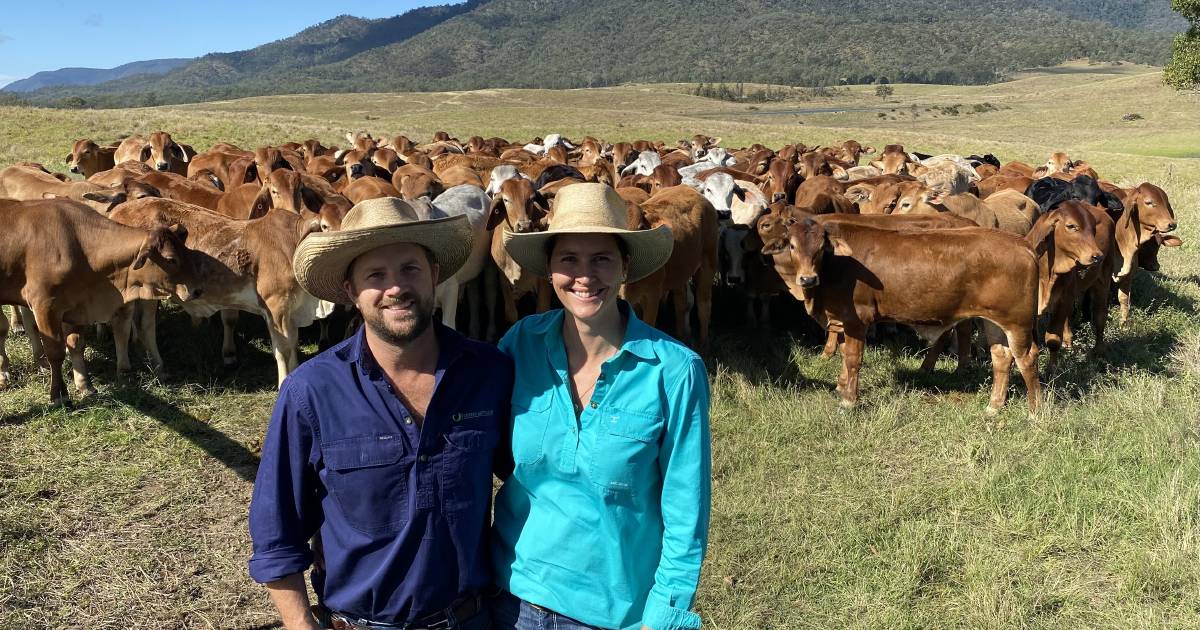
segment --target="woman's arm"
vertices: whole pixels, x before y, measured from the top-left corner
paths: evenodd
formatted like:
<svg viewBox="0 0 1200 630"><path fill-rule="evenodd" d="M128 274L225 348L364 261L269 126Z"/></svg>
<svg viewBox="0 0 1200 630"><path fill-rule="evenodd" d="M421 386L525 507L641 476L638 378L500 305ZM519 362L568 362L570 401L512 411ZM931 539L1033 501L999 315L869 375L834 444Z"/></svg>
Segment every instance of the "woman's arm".
<svg viewBox="0 0 1200 630"><path fill-rule="evenodd" d="M711 470L709 416L709 392L707 374L703 363L698 357L693 360L669 397L669 411L659 455L659 465L663 480L661 506L664 530L661 557L643 614L643 626L652 630L692 630L700 628L700 616L689 610L694 600L707 541L711 495Z"/></svg>

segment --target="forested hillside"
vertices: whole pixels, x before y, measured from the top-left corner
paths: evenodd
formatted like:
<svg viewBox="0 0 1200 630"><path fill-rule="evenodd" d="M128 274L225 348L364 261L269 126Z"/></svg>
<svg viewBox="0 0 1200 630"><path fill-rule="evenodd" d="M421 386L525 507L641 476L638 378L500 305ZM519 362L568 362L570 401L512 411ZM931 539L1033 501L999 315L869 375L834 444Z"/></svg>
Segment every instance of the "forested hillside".
<svg viewBox="0 0 1200 630"><path fill-rule="evenodd" d="M1171 12L1167 0L1066 0L1056 3L1016 0L969 3L958 0L844 0L834 3L817 0L493 0L416 10L384 21L341 17L289 38L244 52L209 55L161 77L140 76L86 88L52 88L28 95L34 102L55 103L72 96L73 105L116 106L194 101L280 93L474 89L488 87L589 87L631 82L681 82L746 81L792 85L825 85L872 82L988 83L1017 68L1052 65L1074 57L1165 64L1172 34L1186 25Z"/></svg>

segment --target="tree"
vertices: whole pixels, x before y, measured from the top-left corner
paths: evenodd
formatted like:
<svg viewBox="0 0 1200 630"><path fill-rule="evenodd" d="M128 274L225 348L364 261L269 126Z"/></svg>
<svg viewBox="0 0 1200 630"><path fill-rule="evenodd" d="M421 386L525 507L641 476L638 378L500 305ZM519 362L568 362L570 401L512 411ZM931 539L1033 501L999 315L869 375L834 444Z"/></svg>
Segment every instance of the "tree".
<svg viewBox="0 0 1200 630"><path fill-rule="evenodd" d="M894 94L894 88L889 84L881 84L876 87L875 91L875 95L880 98L885 100L890 97Z"/></svg>
<svg viewBox="0 0 1200 630"><path fill-rule="evenodd" d="M1171 59L1164 71L1164 82L1177 89L1193 89L1200 81L1200 0L1172 0L1172 9L1188 20L1191 26L1187 32L1176 37L1173 42Z"/></svg>

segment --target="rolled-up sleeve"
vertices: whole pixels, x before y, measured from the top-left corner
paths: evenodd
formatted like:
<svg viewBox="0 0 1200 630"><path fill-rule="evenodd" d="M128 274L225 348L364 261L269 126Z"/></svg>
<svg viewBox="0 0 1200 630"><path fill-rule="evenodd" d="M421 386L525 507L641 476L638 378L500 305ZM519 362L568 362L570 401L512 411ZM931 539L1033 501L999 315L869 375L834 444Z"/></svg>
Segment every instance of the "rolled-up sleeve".
<svg viewBox="0 0 1200 630"><path fill-rule="evenodd" d="M310 412L294 382L285 381L278 397L266 434L250 507L249 528L254 550L248 564L250 577L258 583L267 583L306 570L314 560L309 541L322 523L319 493L319 480L310 462L314 443Z"/></svg>
<svg viewBox="0 0 1200 630"><path fill-rule="evenodd" d="M701 617L690 610L695 597L707 542L711 496L711 467L709 413L710 396L705 365L696 357L680 379L674 392L669 398L671 414L666 426L659 457L659 464L663 479L661 505L664 528L661 557L642 616L643 624L654 630L689 630L701 628Z"/></svg>

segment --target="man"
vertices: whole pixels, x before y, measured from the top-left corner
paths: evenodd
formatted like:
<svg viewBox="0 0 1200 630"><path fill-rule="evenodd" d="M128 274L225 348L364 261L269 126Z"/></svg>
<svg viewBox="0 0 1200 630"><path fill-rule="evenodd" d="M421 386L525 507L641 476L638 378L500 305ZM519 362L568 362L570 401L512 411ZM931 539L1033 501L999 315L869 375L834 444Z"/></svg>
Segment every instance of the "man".
<svg viewBox="0 0 1200 630"><path fill-rule="evenodd" d="M251 578L266 585L288 630L322 628L310 608L302 573L313 564L312 586L319 599L318 612L327 611L336 630L391 628L484 629L490 625L481 592L491 581L486 552L493 470L506 475L513 465L505 447L513 373L512 362L490 346L472 341L432 320L437 279L452 276L469 256L472 236L466 216L417 222L413 208L397 198L365 200L349 211L340 231L311 234L298 245L293 262L298 283L317 298L356 305L365 323L355 335L305 363L284 381L267 432L250 510L250 529L254 551L249 563Z"/></svg>

